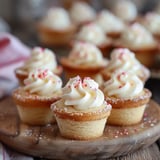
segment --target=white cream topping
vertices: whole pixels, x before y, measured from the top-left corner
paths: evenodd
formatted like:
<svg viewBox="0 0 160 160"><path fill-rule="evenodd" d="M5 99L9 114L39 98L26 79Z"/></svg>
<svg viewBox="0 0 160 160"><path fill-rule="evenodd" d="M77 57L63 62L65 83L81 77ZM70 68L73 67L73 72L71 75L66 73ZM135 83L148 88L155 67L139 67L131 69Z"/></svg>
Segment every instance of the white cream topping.
<svg viewBox="0 0 160 160"><path fill-rule="evenodd" d="M28 91L33 94L37 94L43 96L51 96L57 94L61 91L62 85L62 81L59 77L49 70L45 69L38 69L29 73L29 74L28 78L24 80L25 87L24 85L24 90Z"/></svg>
<svg viewBox="0 0 160 160"><path fill-rule="evenodd" d="M57 64L55 55L52 51L48 49L44 49L40 47L35 47L31 52L30 58L25 62L23 67L22 68L22 69L27 71L29 72L38 68L48 69L54 72L55 71L57 70Z"/></svg>
<svg viewBox="0 0 160 160"><path fill-rule="evenodd" d="M123 44L128 47L132 48L137 49L145 47L152 46L152 45L155 46L156 44L156 43L152 35L146 28L141 25L137 23L135 23L133 24L124 30L124 31L121 36L120 40L122 43Z"/></svg>
<svg viewBox="0 0 160 160"><path fill-rule="evenodd" d="M111 41L110 40L110 39L106 37L105 33L103 31L97 24L93 23L85 25L81 28L81 29L77 35L77 40L88 42L92 43L98 46L101 45L105 44Z"/></svg>
<svg viewBox="0 0 160 160"><path fill-rule="evenodd" d="M104 95L102 91L98 88L98 83L97 83L93 80L91 78L87 77L82 80L78 75L77 77L71 78L63 89L63 93L62 98L64 101L65 106L72 106L77 110L86 110L92 108L102 107L102 105L106 106L107 105L105 101L104 100Z"/></svg>
<svg viewBox="0 0 160 160"><path fill-rule="evenodd" d="M137 60L134 53L129 50L124 48L125 49L121 49L121 48L119 49L114 49L111 53L111 58L106 68L105 67L105 72L108 73L108 72L112 73L118 70L122 70L126 72L129 72L138 76L139 77L149 77L150 73L150 71Z"/></svg>
<svg viewBox="0 0 160 160"><path fill-rule="evenodd" d="M42 22L44 26L45 25L47 27L52 28L50 29L62 30L67 28L70 27L71 23L70 18L68 13L65 9L61 8L52 8L48 10L47 15L43 18Z"/></svg>
<svg viewBox="0 0 160 160"><path fill-rule="evenodd" d="M95 23L99 25L105 33L116 32L122 32L120 31L124 30L125 26L124 24L119 18L115 16L110 12L106 10L104 10L100 12L97 17L95 21Z"/></svg>
<svg viewBox="0 0 160 160"><path fill-rule="evenodd" d="M118 0L116 4L115 2L113 9L112 10L114 14L120 18L125 21L131 21L135 19L137 15L137 8L135 4L131 1L122 0Z"/></svg>
<svg viewBox="0 0 160 160"><path fill-rule="evenodd" d="M111 79L105 82L103 86L105 88L103 89L105 94L112 97L123 98L132 98L137 96L141 94L143 90L143 83L136 75L127 73L127 72L122 71L118 71L113 74L112 75Z"/></svg>
<svg viewBox="0 0 160 160"><path fill-rule="evenodd" d="M148 13L147 13L144 18L143 24L151 33L156 34L160 34L160 15L156 13L150 13L152 12Z"/></svg>
<svg viewBox="0 0 160 160"><path fill-rule="evenodd" d="M96 13L94 9L91 6L84 2L77 2L73 3L73 4L70 10L70 14L71 18L75 24L76 23L79 24L84 23L90 21L91 21L96 17Z"/></svg>
<svg viewBox="0 0 160 160"><path fill-rule="evenodd" d="M107 65L108 61L107 60L103 58L101 51L94 45L90 43L84 42L76 42L74 46L70 53L68 59L69 57L69 60L78 65L97 66L102 66Z"/></svg>

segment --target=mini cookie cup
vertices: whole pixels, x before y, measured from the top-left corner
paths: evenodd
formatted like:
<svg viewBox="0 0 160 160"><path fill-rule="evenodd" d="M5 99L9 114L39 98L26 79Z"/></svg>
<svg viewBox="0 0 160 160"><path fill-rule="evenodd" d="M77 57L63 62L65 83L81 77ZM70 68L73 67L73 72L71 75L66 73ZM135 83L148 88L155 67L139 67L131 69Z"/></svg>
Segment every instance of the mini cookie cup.
<svg viewBox="0 0 160 160"><path fill-rule="evenodd" d="M115 125L125 126L129 125L133 125L139 123L142 119L145 109L146 108L148 103L150 99L152 94L151 93L148 89L144 89L142 94L136 97L128 99L112 97L105 95L105 99L107 102L108 103L112 105L112 109L111 114L108 119L108 124Z"/></svg>
<svg viewBox="0 0 160 160"><path fill-rule="evenodd" d="M41 96L34 94L32 94L26 91L21 87L19 87L19 88L13 91L12 95L18 111L20 119L22 122L30 125L44 125L55 122L55 118L52 113L50 109L50 105L60 99L60 93L56 96L46 97L48 96Z"/></svg>
<svg viewBox="0 0 160 160"><path fill-rule="evenodd" d="M63 137L71 139L80 140L86 140L93 139L99 137L103 135L103 133L108 116L109 118L111 108L109 108L106 106L102 106L98 109L94 110L90 109L86 111L78 111L74 109L72 108L74 107L64 107L57 105L57 103L53 104L52 105L52 112L53 112L55 116L59 127L60 133Z"/></svg>

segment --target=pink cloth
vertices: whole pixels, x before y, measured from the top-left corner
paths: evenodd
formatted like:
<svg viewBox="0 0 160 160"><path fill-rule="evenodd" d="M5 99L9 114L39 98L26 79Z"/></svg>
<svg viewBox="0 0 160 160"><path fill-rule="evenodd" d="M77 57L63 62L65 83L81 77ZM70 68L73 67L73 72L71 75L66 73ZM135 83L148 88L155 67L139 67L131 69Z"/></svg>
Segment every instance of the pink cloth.
<svg viewBox="0 0 160 160"><path fill-rule="evenodd" d="M0 98L10 93L13 88L17 85L17 80L15 76L14 71L16 68L21 66L25 60L29 57L30 51L30 49L22 43L19 39L8 33L0 33ZM33 160L33 158L17 153L7 149L0 143L0 160Z"/></svg>
<svg viewBox="0 0 160 160"><path fill-rule="evenodd" d="M15 76L15 72L14 74L15 69L23 65L24 61L29 57L30 51L29 47L28 47L22 43L19 39L12 35L8 33L0 33L0 98L1 98L6 95L16 86L18 81Z"/></svg>
<svg viewBox="0 0 160 160"><path fill-rule="evenodd" d="M3 77L11 80L15 82L17 81L16 77L15 76L14 71L18 66L19 68L28 57L30 52L30 49L22 43L19 39L8 33L0 33L0 77Z"/></svg>

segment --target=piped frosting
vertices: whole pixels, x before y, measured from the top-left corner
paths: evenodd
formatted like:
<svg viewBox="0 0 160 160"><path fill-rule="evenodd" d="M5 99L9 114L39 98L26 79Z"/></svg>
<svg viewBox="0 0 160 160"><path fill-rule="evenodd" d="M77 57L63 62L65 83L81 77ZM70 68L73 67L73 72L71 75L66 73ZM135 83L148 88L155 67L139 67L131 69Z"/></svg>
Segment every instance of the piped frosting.
<svg viewBox="0 0 160 160"><path fill-rule="evenodd" d="M68 13L64 8L56 7L54 8L50 8L47 13L45 17L43 18L42 23L44 25L47 27L51 28L49 29L63 30L71 26L71 21Z"/></svg>
<svg viewBox="0 0 160 160"><path fill-rule="evenodd" d="M128 72L120 71L118 71L111 75L111 79L105 82L104 81L103 88L104 88L103 90L105 94L106 95L110 97L122 98L126 98L126 99L135 97L141 95L143 91L143 86L144 88L143 82L135 75Z"/></svg>
<svg viewBox="0 0 160 160"><path fill-rule="evenodd" d="M87 110L93 108L93 109L97 108L101 108L103 106L107 107L111 110L111 106L105 102L103 92L99 89L99 85L95 81L88 77L85 77L83 80L78 76L75 77L70 79L66 85L63 89L63 94L62 98L64 101L64 105L69 107L71 106L78 110L82 111L83 110Z"/></svg>
<svg viewBox="0 0 160 160"><path fill-rule="evenodd" d="M109 60L104 59L100 50L94 45L90 43L84 42L77 42L73 47L73 48L70 53L68 59L73 63L78 65L93 66L103 66L107 65L108 61Z"/></svg>
<svg viewBox="0 0 160 160"><path fill-rule="evenodd" d="M24 81L25 87L24 85L24 90L30 92L31 94L35 94L43 96L51 96L59 94L61 91L62 85L62 81L59 77L49 70L45 69L38 69L29 73L28 78L27 77Z"/></svg>

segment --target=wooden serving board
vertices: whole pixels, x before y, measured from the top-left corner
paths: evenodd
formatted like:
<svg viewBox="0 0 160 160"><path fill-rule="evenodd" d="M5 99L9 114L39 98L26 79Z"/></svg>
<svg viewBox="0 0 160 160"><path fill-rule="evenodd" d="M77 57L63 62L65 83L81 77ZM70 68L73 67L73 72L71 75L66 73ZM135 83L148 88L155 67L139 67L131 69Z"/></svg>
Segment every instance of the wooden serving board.
<svg viewBox="0 0 160 160"><path fill-rule="evenodd" d="M29 155L51 159L63 159L68 160L72 159L79 160L85 160L100 159L114 157L128 154L142 148L146 147L150 145L160 138L160 108L158 104L152 100L150 102L144 114L142 122L136 125L125 127L112 126L106 125L105 130L103 136L97 139L87 141L83 141L71 140L61 137L57 124L50 125L42 127L38 126L29 126L20 122L18 116L16 108L11 98L8 98L0 102L0 141L11 148L15 150Z"/></svg>

